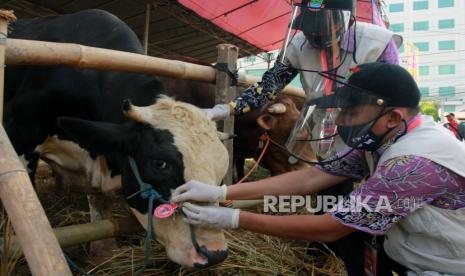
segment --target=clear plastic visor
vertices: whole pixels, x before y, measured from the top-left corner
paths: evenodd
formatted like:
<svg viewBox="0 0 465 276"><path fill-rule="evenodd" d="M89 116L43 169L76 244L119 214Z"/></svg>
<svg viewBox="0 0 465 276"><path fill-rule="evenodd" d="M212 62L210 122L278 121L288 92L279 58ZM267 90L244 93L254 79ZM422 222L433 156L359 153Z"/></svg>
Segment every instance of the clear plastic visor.
<svg viewBox="0 0 465 276"><path fill-rule="evenodd" d="M355 137L360 134L361 128L358 126L365 126L371 129L371 124L382 114L384 107L378 98L360 92L357 96L340 98L335 95L321 98L327 99L327 101L310 101L302 108L300 116L285 145L290 154L299 159L311 163L334 158L339 154L347 151L348 147L338 134L338 128L343 128L348 136ZM320 107L317 103L321 103Z"/></svg>
<svg viewBox="0 0 465 276"><path fill-rule="evenodd" d="M314 9L305 7L305 8L295 5L291 14L291 17L284 44L282 56L283 60L285 58L289 45L292 42L297 31L301 31L308 42L309 46L305 46L328 51L339 51L341 41L343 41L343 37L348 28L350 17L350 11L334 9Z"/></svg>

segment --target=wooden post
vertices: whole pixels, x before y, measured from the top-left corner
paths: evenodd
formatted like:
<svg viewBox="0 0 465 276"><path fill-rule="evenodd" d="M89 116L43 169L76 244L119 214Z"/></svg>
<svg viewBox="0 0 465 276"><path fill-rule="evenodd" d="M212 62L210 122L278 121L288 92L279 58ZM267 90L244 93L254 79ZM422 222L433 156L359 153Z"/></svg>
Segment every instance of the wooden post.
<svg viewBox="0 0 465 276"><path fill-rule="evenodd" d="M9 217L11 221L20 245L28 263L30 270L33 275L71 275L70 271L60 247L31 183L28 175L16 154L8 138L3 126L0 126L0 197ZM4 90L1 86L0 90Z"/></svg>
<svg viewBox="0 0 465 276"><path fill-rule="evenodd" d="M217 71L216 78L216 87L215 104L220 104L229 103L236 95L236 87L231 86L231 78L225 72ZM237 68L238 48L235 46L228 44L221 44L217 46L218 52L218 56L217 63L226 63L230 71L235 72ZM229 154L229 168L224 180L224 184L228 185L232 184L233 174L233 140L229 140L224 142ZM234 133L234 118L231 117L223 122L219 122L219 130L228 133Z"/></svg>
<svg viewBox="0 0 465 276"><path fill-rule="evenodd" d="M150 19L150 15L151 3L148 1L150 0L145 0L145 15L144 34L143 42L144 50L144 54L147 55L148 53L148 45L149 35Z"/></svg>

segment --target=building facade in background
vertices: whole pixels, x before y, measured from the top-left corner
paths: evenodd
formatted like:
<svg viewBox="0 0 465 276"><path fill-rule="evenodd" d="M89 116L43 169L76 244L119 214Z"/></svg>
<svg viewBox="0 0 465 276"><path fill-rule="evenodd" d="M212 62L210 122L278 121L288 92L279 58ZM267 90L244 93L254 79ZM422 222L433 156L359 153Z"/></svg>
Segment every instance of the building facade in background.
<svg viewBox="0 0 465 276"><path fill-rule="evenodd" d="M417 80L423 96L422 100L435 100L439 102L442 113L465 111L465 0L387 0L387 11L390 22L390 29L404 37L404 45L400 50L400 63L408 69L414 61L417 65ZM415 49L412 54L412 44Z"/></svg>

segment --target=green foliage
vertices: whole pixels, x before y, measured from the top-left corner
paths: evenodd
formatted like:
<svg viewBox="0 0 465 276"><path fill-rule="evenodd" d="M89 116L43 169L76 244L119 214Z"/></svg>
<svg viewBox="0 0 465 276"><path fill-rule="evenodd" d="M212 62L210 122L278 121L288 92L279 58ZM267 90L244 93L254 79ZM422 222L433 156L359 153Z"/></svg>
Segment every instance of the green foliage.
<svg viewBox="0 0 465 276"><path fill-rule="evenodd" d="M422 102L420 106L421 108L421 112L426 115L429 115L433 117L435 121L440 121L439 112L438 113L439 105L437 102L431 101L429 102Z"/></svg>

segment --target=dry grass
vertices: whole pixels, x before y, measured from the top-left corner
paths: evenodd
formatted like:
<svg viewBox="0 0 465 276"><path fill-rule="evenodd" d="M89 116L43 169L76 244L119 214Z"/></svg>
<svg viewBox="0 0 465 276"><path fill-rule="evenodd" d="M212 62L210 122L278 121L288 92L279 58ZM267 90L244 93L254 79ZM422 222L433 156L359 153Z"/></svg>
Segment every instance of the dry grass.
<svg viewBox="0 0 465 276"><path fill-rule="evenodd" d="M153 243L154 253L150 259L153 266L147 269L144 275L196 275L200 276L215 275L344 275L342 264L336 257L313 251L312 254L307 254L306 243L284 241L280 239L239 230L225 232L229 247L229 256L225 262L207 270L193 271L186 270L169 262L162 247L157 243ZM128 247L128 248L115 251L113 256L106 261L92 268L90 272L99 275L131 275L142 267L144 255L143 247Z"/></svg>
<svg viewBox="0 0 465 276"><path fill-rule="evenodd" d="M308 251L306 242L288 241L263 235L240 230L225 232L229 248L229 256L225 262L207 270L189 271L169 261L162 246L156 242L152 243L153 253L150 260L152 266L146 269L144 275L277 275L345 275L342 262L334 256L323 253L315 249ZM89 246L86 244L64 249L65 253L80 266L93 275L132 275L143 265L145 237L143 232L142 234L119 237L120 248L111 252L111 257L98 263L94 262L89 252ZM78 194L62 194L55 192L45 192L54 186L54 181L46 167L41 169L36 177L37 188L41 191L39 196L53 227L89 222L89 217L86 196ZM26 262L16 254L5 259L3 253L1 275L30 275ZM267 177L266 170L260 169L250 177L254 179ZM115 209L115 216L126 216L127 212L123 205ZM9 241L4 237L12 232L4 227L9 223L2 218L4 240Z"/></svg>

